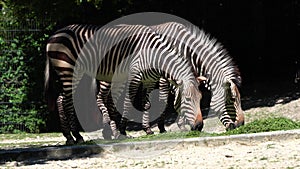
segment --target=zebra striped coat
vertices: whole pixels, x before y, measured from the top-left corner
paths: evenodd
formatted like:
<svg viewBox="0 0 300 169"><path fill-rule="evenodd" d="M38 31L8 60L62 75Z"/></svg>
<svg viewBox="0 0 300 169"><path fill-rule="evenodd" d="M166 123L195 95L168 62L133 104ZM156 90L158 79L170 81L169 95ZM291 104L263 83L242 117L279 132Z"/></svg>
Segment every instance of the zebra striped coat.
<svg viewBox="0 0 300 169"><path fill-rule="evenodd" d="M196 76L203 76L207 78L208 85L210 86L212 93L210 108L210 115L216 114L219 116L220 120L227 129L232 129L244 124L244 114L241 108L240 94L237 86L241 86L241 78L237 66L233 63L232 58L228 55L226 50L222 46L222 45L212 38L202 30L192 25L185 25L173 22L170 22L159 25L155 25L151 27L158 33L166 37L172 45L177 47L180 52L184 53L183 56L187 58L191 63Z"/></svg>
<svg viewBox="0 0 300 169"><path fill-rule="evenodd" d="M216 40L211 38L202 31L195 27L191 27L176 23L164 23L166 24L152 26L156 32L166 36L170 43L174 43L173 45L178 47L182 52L185 52L184 56L188 58L194 67L196 76L208 76L209 88L213 85L214 100L211 104L213 108L210 110L215 111L208 113L211 115L215 113L219 115L221 121L227 129L231 129L243 124L244 122L244 116L241 107L239 91L237 86L240 86L240 76L237 68L232 61L230 57L222 47ZM149 128L149 114L144 112L143 124L149 133L154 133ZM196 54L190 47L192 43L196 44L199 51ZM225 73L218 74L210 73L215 70ZM161 131L166 131L161 123L160 126ZM221 64L214 64L219 61L224 62ZM175 105L175 107L179 107L178 101ZM189 56L194 52L195 56ZM169 85L163 85L167 87L168 92ZM210 91L208 91L208 97L210 97ZM189 43L184 43L186 39ZM163 97L165 97L167 92L166 91ZM180 39L185 36L184 40ZM186 46L179 46L183 44ZM227 81L222 79L228 79ZM218 88L214 87L218 85ZM178 123L184 123L183 121ZM213 67L210 69L206 68ZM206 87L204 90L207 91ZM161 122L164 121L162 118ZM188 50L190 51L183 51Z"/></svg>
<svg viewBox="0 0 300 169"><path fill-rule="evenodd" d="M112 82L113 77L117 75L117 79L129 84L129 88L125 98L128 102L124 102L124 109L123 114L128 110L139 85L142 80L157 81L162 77L168 79L178 85L183 96L182 105L186 105L181 110L187 119L193 129L202 130L202 117L199 104L201 95L197 87L198 83L193 74L189 63L176 51L151 29L141 25L118 25L110 27L103 27L101 28L93 26L72 25L58 31L49 38L47 45L47 62L45 76L45 85L46 89L51 89L48 84L51 75L50 68L52 66L58 75L63 87L64 110L70 126L62 126L63 135L67 138L67 144L73 144L74 140L70 132L70 130L78 143L84 140L79 133L79 127L74 108L72 97L83 74L87 74L94 77L98 80ZM151 79L147 79L145 75L151 74Z"/></svg>
<svg viewBox="0 0 300 169"><path fill-rule="evenodd" d="M218 42L203 31L198 29L197 27L184 25L177 23L172 22L163 24L151 26L155 31L165 37L172 46L180 51L191 63L196 77L203 76L207 78L209 89L212 93L210 112L208 116L218 115L221 121L227 129L233 129L244 124L244 115L241 107L240 96L238 88L241 84L241 78L237 66L233 63L232 59ZM163 84L165 92L161 95L165 97L169 88L170 84ZM180 107L180 102L175 103L175 107ZM164 131L163 125L160 123L160 129ZM145 120L149 128L149 120L145 119ZM180 124L184 123L184 119L180 119ZM163 119L159 121L164 121ZM209 96L210 94L208 90Z"/></svg>

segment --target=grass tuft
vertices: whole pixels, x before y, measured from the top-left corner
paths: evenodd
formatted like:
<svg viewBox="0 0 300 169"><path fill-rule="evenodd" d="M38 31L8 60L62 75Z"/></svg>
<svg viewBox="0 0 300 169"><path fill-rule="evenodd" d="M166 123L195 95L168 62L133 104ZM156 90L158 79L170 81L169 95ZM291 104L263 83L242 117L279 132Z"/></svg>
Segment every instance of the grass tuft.
<svg viewBox="0 0 300 169"><path fill-rule="evenodd" d="M166 140L188 138L206 137L215 136L230 135L251 133L255 133L272 131L283 130L300 129L300 121L297 122L287 118L281 117L263 118L265 119L254 120L253 122L247 123L245 125L233 130L218 134L216 133L208 133L196 131L176 132L170 132L159 134L149 135L145 135L135 138L126 139L122 140L102 140L104 139L86 141L86 142L81 144L109 144L114 143L143 141L160 140ZM38 139L37 140L49 137L59 137L62 135L59 133L48 133L36 134L20 133L18 134L0 134L0 141L9 139L10 140L20 140L28 138ZM41 140L41 142L37 142L33 143L32 142L16 143L1 143L0 148L5 147L14 147L18 146L22 147L31 146L40 146L46 143L51 144L51 142L46 142ZM55 143L57 142L53 142L52 145Z"/></svg>
<svg viewBox="0 0 300 169"><path fill-rule="evenodd" d="M252 122L245 124L245 125L233 130L222 133L221 135L226 135L241 134L252 133L267 132L272 131L285 130L300 129L300 123L284 117L277 117L273 118L269 117L264 119L255 120Z"/></svg>

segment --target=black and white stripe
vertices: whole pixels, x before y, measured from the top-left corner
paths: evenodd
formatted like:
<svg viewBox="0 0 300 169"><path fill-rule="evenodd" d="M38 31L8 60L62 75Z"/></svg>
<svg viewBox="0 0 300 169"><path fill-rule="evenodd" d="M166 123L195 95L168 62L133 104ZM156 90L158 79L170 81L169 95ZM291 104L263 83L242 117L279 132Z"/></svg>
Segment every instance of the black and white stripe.
<svg viewBox="0 0 300 169"><path fill-rule="evenodd" d="M221 44L216 41L216 39L212 38L202 30L192 25L183 25L179 23L170 22L164 24L152 26L153 29L158 33L168 37L169 41L173 46L177 46L179 51L183 53L185 57L189 60L194 70L195 76L203 76L207 78L208 85L211 87L212 95L210 107L210 115L214 114L218 114L221 121L227 129L234 128L244 123L244 117L240 102L240 97L238 88L241 84L241 78L238 70L231 58Z"/></svg>
<svg viewBox="0 0 300 169"><path fill-rule="evenodd" d="M76 117L73 104L72 96L83 74L87 74L101 81L105 81L114 83L113 78L117 75L119 82L128 83L123 114L126 114L130 108L138 87L142 81L147 80L151 82L158 81L162 76L177 84L183 98L181 102L182 107L181 111L187 118L189 123L193 129L202 130L202 118L199 105L201 96L197 87L198 83L195 79L188 61L184 58L166 42L163 38L148 27L140 25L118 25L100 28L95 26L72 25L58 31L49 38L47 45L47 57L48 63L54 68L58 75L63 87L62 95L64 100L63 105L66 116L70 124L70 128L63 128L63 133L69 143L74 142L69 130L71 130L77 142L83 139L79 132ZM46 64L45 81L46 87L49 86L49 79L51 75L49 70L50 66Z"/></svg>

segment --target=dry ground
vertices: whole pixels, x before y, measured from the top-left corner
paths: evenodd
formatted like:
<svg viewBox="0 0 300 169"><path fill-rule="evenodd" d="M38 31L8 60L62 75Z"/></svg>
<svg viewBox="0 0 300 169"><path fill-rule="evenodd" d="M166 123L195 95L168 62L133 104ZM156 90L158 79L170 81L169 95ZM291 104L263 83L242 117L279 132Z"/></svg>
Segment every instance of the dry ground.
<svg viewBox="0 0 300 169"><path fill-rule="evenodd" d="M197 146L193 145L185 146L177 146L166 151L159 151L151 157L146 157L134 152L129 152L123 153L117 152L106 152L102 155L98 155L85 158L81 158L53 161L49 161L39 164L23 165L22 162L9 162L0 167L7 168L83 168L170 168L300 168L300 139L299 138L275 141L257 142L252 142L248 144L236 142L233 142L218 146L212 146L208 144L207 146ZM275 95L271 97L243 98L246 119L246 123L254 120L258 118L273 116L284 116L296 120L300 120L300 93L297 87L297 91L293 90L283 95ZM220 132L224 131L224 127L220 123L217 118L206 119L204 131L211 132ZM62 137L58 137L58 144L63 144L64 138ZM90 136L85 135L86 140L90 138ZM167 130L173 130L171 126ZM7 140L9 141L15 141L17 140ZM21 142L26 140L18 140Z"/></svg>

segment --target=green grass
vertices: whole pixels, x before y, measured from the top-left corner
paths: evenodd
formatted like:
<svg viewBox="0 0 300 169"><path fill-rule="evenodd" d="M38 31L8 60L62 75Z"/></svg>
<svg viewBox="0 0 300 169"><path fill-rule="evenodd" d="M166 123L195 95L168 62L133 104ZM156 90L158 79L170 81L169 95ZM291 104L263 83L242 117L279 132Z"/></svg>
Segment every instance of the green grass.
<svg viewBox="0 0 300 169"><path fill-rule="evenodd" d="M37 138L50 137L59 137L63 134L59 133L40 133L36 134L30 133L21 132L23 133L11 134L0 134L0 143L3 140L18 140L28 138L35 138L39 139Z"/></svg>
<svg viewBox="0 0 300 169"><path fill-rule="evenodd" d="M181 132L170 132L159 134L149 135L145 135L135 138L126 139L122 140L105 140L101 139L88 141L82 144L96 144L94 143L101 144L121 143L128 142L144 141L159 140L166 140L187 138L200 137L204 137L219 136L240 134L266 132L270 131L283 130L300 129L300 122L296 122L286 118L282 117L272 117L274 118L268 117L270 118L259 119L261 120L255 120L240 127L234 130L233 130L218 134L216 133L208 133L195 131ZM1 144L1 140L18 140L28 138L35 138L38 140L44 137L61 137L61 133L44 133L38 134L22 133L17 134L0 134L0 147L13 147L17 145L21 147L32 146L38 146L43 145L47 143L46 141L42 141L33 143L34 142L14 143L12 142L11 144L5 143ZM56 142L48 142L54 144Z"/></svg>
<svg viewBox="0 0 300 169"><path fill-rule="evenodd" d="M170 132L158 134L148 135L143 135L139 137L134 138L130 138L121 140L104 140L102 139L89 141L82 144L102 144L119 143L132 142L143 141L162 140L180 139L185 138L202 137L206 137L216 135L216 134L207 133L203 132L195 131L186 131L182 132Z"/></svg>
<svg viewBox="0 0 300 169"><path fill-rule="evenodd" d="M285 130L300 129L300 122L293 121L290 119L282 117L277 117L273 118L269 117L264 119L255 120L252 122L246 124L234 130L228 131L224 133L221 134L224 135L243 134L249 133L253 133L266 132L272 131Z"/></svg>
<svg viewBox="0 0 300 169"><path fill-rule="evenodd" d="M227 131L219 134L215 133L208 133L196 131L180 132L172 132L159 134L149 135L145 135L135 138L128 139L122 140L114 140L110 141L104 140L96 140L95 142L99 144L101 143L104 144L110 143L129 142L141 141L162 140L166 140L183 138L204 137L219 136L230 135L243 134L252 133L256 133L272 131L285 130L300 129L300 122L296 122L284 117L277 117L273 118L269 118L257 120L255 120L252 122L246 124L234 130Z"/></svg>

